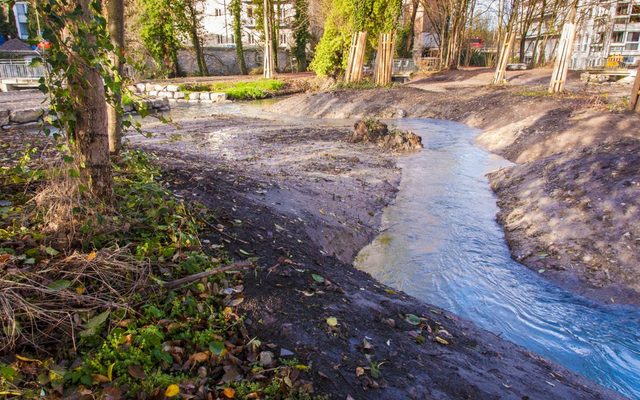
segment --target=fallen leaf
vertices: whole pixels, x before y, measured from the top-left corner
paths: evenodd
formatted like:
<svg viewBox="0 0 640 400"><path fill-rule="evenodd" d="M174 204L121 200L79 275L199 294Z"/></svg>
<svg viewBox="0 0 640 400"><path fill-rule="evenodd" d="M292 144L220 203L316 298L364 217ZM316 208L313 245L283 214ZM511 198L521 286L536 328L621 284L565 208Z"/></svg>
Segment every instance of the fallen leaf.
<svg viewBox="0 0 640 400"><path fill-rule="evenodd" d="M110 382L110 379L106 376L99 374L94 374L92 375L93 381L94 383L98 383L97 384Z"/></svg>
<svg viewBox="0 0 640 400"><path fill-rule="evenodd" d="M56 292L59 292L66 289L71 285L71 281L67 280L58 280L48 285L48 288Z"/></svg>
<svg viewBox="0 0 640 400"><path fill-rule="evenodd" d="M337 318L333 317L329 317L326 319L326 323L331 327L335 327L338 325L338 321Z"/></svg>
<svg viewBox="0 0 640 400"><path fill-rule="evenodd" d="M193 362L197 363L201 363L207 361L209 358L209 354L205 352L198 352L200 353L195 353L190 356L190 360Z"/></svg>
<svg viewBox="0 0 640 400"><path fill-rule="evenodd" d="M91 262L92 261L97 257L97 254L94 250L87 255L87 261Z"/></svg>
<svg viewBox="0 0 640 400"><path fill-rule="evenodd" d="M143 379L147 376L141 366L137 365L129 365L127 369L128 369L128 373L133 377L139 379Z"/></svg>
<svg viewBox="0 0 640 400"><path fill-rule="evenodd" d="M223 393L226 398L230 398L231 399L235 398L235 391L233 388L229 387L225 388L224 387Z"/></svg>
<svg viewBox="0 0 640 400"><path fill-rule="evenodd" d="M355 371L356 376L359 377L365 374L365 372L364 368L360 367L357 367Z"/></svg>
<svg viewBox="0 0 640 400"><path fill-rule="evenodd" d="M172 384L168 386L165 392L165 396L170 398L173 397L177 396L180 392L180 390L179 386L175 384Z"/></svg>
<svg viewBox="0 0 640 400"><path fill-rule="evenodd" d="M440 344L445 345L449 345L449 342L446 340L440 337L436 336L435 338L436 342L438 342Z"/></svg>
<svg viewBox="0 0 640 400"><path fill-rule="evenodd" d="M419 317L413 314L407 314L406 319L407 322L412 325L419 325L421 321Z"/></svg>
<svg viewBox="0 0 640 400"><path fill-rule="evenodd" d="M12 258L10 254L3 254L1 255L0 256L0 265L4 264L5 263Z"/></svg>
<svg viewBox="0 0 640 400"><path fill-rule="evenodd" d="M313 280L319 283L323 283L325 282L325 278L317 274L312 274L312 278L315 279Z"/></svg>

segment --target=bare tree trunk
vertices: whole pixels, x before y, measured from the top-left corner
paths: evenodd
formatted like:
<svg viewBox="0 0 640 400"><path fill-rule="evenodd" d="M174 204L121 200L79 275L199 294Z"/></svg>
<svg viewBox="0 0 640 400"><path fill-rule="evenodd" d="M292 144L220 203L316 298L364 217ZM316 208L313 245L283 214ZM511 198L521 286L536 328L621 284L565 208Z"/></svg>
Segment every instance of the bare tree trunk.
<svg viewBox="0 0 640 400"><path fill-rule="evenodd" d="M273 34L271 23L270 13L271 4L270 0L263 0L264 10L264 29L265 43L264 52L263 75L265 79L272 79L275 67L273 56L273 43L271 35Z"/></svg>
<svg viewBox="0 0 640 400"><path fill-rule="evenodd" d="M201 43L198 29L199 25L198 17L198 13L192 1L186 1L186 9L189 15L187 16L188 22L189 34L191 38L192 45L196 54L196 58L200 75L205 76L209 75L208 70Z"/></svg>
<svg viewBox="0 0 640 400"><path fill-rule="evenodd" d="M630 111L635 111L640 112L640 68L639 66L637 73L634 85L631 94L629 107Z"/></svg>
<svg viewBox="0 0 640 400"><path fill-rule="evenodd" d="M414 47L415 41L415 25L419 4L419 0L413 0L412 5L412 12L410 22L409 33L409 37L407 43L407 53L413 54Z"/></svg>
<svg viewBox="0 0 640 400"><path fill-rule="evenodd" d="M71 55L71 64L77 66L77 73L70 78L68 84L71 97L75 99L78 105L76 112L76 121L73 131L68 133L72 141L72 145L80 156L78 161L85 166L81 171L81 176L91 192L96 196L107 201L112 198L112 174L109 150L109 144L107 106L105 99L105 92L103 80L98 69L93 65L88 65L77 56ZM88 23L91 17L90 0L77 0L77 4L81 5L82 13L79 17L81 23ZM77 61L73 59L78 57Z"/></svg>
<svg viewBox="0 0 640 400"><path fill-rule="evenodd" d="M111 39L112 44L114 45L116 54L113 58L119 75L123 74L123 66L121 60L125 48L124 21L124 0L106 0L105 5L107 16L108 29ZM109 149L110 152L116 154L120 151L122 132L122 116L117 107L108 103L107 110ZM113 103L120 105L122 98L121 90L117 90L113 95Z"/></svg>

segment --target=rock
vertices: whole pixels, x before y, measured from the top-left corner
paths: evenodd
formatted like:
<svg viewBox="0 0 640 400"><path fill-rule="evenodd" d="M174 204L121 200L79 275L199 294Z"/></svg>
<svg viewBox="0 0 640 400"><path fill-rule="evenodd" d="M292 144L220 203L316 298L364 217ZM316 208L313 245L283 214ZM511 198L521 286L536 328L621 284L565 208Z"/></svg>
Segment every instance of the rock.
<svg viewBox="0 0 640 400"><path fill-rule="evenodd" d="M294 354L293 352L287 349L281 348L280 353L280 357L284 357L293 356Z"/></svg>
<svg viewBox="0 0 640 400"><path fill-rule="evenodd" d="M179 86L175 85L168 85L167 84L166 91L173 92L178 92L179 90Z"/></svg>
<svg viewBox="0 0 640 400"><path fill-rule="evenodd" d="M196 101L200 99L200 93L198 92L193 92L189 94L189 100L196 100Z"/></svg>
<svg viewBox="0 0 640 400"><path fill-rule="evenodd" d="M199 97L201 101L204 100L210 100L210 94L207 92L201 92Z"/></svg>
<svg viewBox="0 0 640 400"><path fill-rule="evenodd" d="M153 91L149 91L148 94L151 97L157 97L158 93L158 91L152 90Z"/></svg>
<svg viewBox="0 0 640 400"><path fill-rule="evenodd" d="M174 94L173 92L167 91L161 91L163 92L159 92L158 95L159 98L173 98Z"/></svg>
<svg viewBox="0 0 640 400"><path fill-rule="evenodd" d="M132 105L126 104L127 105L123 105L123 109L125 113L130 113L134 111L134 107Z"/></svg>
<svg viewBox="0 0 640 400"><path fill-rule="evenodd" d="M146 89L146 84L142 83L138 83L134 86L136 86L138 92L141 93L145 93Z"/></svg>
<svg viewBox="0 0 640 400"><path fill-rule="evenodd" d="M14 110L10 115L10 121L16 124L20 124L32 122L36 122L43 116L44 112L41 108L36 108L38 109L34 109Z"/></svg>
<svg viewBox="0 0 640 400"><path fill-rule="evenodd" d="M264 351L260 353L259 358L259 362L263 367L267 367L271 365L273 362L273 358L274 356L272 352L268 351Z"/></svg>
<svg viewBox="0 0 640 400"><path fill-rule="evenodd" d="M293 333L294 332L292 323L283 323L281 327L281 334L284 336L291 336Z"/></svg>
<svg viewBox="0 0 640 400"><path fill-rule="evenodd" d="M404 132L397 130L390 131L387 125L377 120L370 119L358 121L355 126L350 140L355 143L369 143L376 144L380 147L391 151L402 152L418 150L423 148L421 137L412 132Z"/></svg>
<svg viewBox="0 0 640 400"><path fill-rule="evenodd" d="M164 91L165 90L165 86L157 84L155 85L154 86L154 90L158 92Z"/></svg>
<svg viewBox="0 0 640 400"><path fill-rule="evenodd" d="M211 92L213 93L209 93L210 99L211 100L215 102L224 102L226 99L226 94L224 93L219 93Z"/></svg>
<svg viewBox="0 0 640 400"><path fill-rule="evenodd" d="M185 97L185 93L181 92L175 92L173 96L174 99L184 99Z"/></svg>

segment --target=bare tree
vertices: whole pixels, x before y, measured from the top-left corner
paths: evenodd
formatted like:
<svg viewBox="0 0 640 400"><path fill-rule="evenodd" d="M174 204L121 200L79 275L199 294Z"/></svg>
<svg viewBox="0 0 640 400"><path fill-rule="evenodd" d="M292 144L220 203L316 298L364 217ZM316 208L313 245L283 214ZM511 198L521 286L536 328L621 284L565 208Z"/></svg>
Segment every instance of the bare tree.
<svg viewBox="0 0 640 400"><path fill-rule="evenodd" d="M124 22L124 0L106 0L104 5L107 15L108 25L108 29L115 52L113 59L114 64L118 74L122 76L123 70L122 58L124 54L125 45ZM109 142L109 149L111 153L118 153L121 147L122 127L122 116L119 108L115 105L120 105L122 100L122 93L119 87L114 91L112 104L107 105L108 132Z"/></svg>

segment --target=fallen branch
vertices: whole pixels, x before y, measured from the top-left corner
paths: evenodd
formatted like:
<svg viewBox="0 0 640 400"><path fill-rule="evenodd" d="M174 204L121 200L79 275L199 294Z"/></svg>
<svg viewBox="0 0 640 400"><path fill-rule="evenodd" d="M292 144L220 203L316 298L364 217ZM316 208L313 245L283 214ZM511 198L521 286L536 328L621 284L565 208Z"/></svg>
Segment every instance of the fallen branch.
<svg viewBox="0 0 640 400"><path fill-rule="evenodd" d="M227 271L255 267L255 263L248 261L241 262L235 263L218 268L213 269L205 271L191 275L169 282L162 284L163 287L167 289L174 289L179 287L199 280L205 278Z"/></svg>

